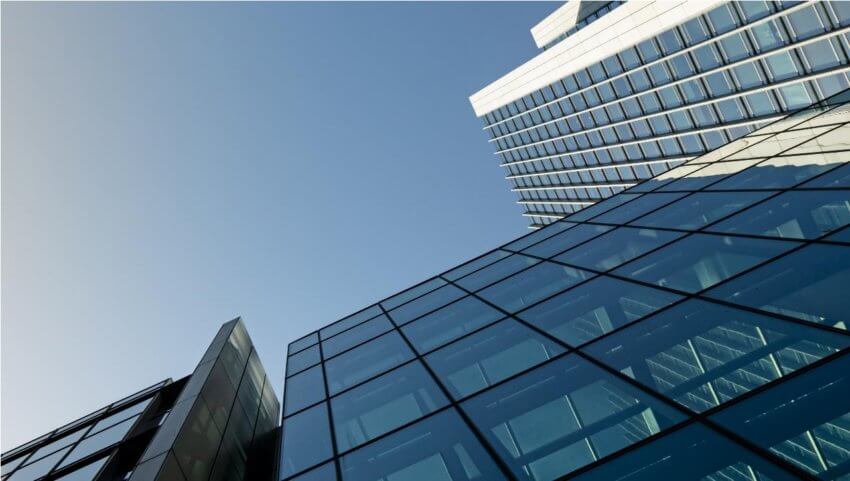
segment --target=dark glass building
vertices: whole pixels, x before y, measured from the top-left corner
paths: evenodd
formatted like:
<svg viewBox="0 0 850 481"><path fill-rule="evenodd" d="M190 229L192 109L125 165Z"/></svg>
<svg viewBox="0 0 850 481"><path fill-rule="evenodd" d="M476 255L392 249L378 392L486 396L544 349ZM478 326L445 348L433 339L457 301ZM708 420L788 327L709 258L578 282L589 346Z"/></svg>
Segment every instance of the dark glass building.
<svg viewBox="0 0 850 481"><path fill-rule="evenodd" d="M201 361L192 374L176 381L168 379L98 410L19 447L2 454L2 479L10 481L60 480L65 481L143 481L272 480L274 476L279 404L241 320L235 319L222 326Z"/></svg>
<svg viewBox="0 0 850 481"><path fill-rule="evenodd" d="M278 481L600 480L850 481L850 241L850 94L843 93L776 121L745 136L342 319L289 344Z"/></svg>

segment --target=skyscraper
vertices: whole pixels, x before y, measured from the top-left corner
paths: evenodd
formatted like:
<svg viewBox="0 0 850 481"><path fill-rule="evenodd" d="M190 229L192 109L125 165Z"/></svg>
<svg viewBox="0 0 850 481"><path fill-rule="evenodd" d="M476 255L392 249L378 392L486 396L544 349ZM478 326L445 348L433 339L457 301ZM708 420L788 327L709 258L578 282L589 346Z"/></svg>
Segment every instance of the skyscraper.
<svg viewBox="0 0 850 481"><path fill-rule="evenodd" d="M289 344L278 481L471 480L688 481L847 480L850 472L850 295L850 90L774 122L754 132L370 306Z"/></svg>
<svg viewBox="0 0 850 481"><path fill-rule="evenodd" d="M495 152L533 227L542 226L723 145L797 109L847 88L850 60L850 3L838 1L809 2L700 0L612 2L571 0L530 30L537 45L543 50L534 58L469 97L476 115L482 117Z"/></svg>
<svg viewBox="0 0 850 481"><path fill-rule="evenodd" d="M193 373L177 381L165 380L76 420L2 455L2 473L4 481L60 480L65 481L133 481L268 480L274 478L279 404L241 320L235 319L222 326Z"/></svg>

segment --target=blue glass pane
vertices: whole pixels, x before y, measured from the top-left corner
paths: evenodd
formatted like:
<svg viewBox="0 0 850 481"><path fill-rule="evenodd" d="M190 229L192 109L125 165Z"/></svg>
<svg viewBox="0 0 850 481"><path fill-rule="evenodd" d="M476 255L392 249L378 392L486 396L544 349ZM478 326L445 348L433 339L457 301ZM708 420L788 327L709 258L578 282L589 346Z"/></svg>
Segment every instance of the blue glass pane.
<svg viewBox="0 0 850 481"><path fill-rule="evenodd" d="M104 457L61 477L57 478L57 481L93 481L102 467L109 458L108 457Z"/></svg>
<svg viewBox="0 0 850 481"><path fill-rule="evenodd" d="M25 466L18 468L10 479L16 481L33 481L46 475L67 452L72 448L68 447L56 452L56 453L46 456L38 460L32 460Z"/></svg>
<svg viewBox="0 0 850 481"><path fill-rule="evenodd" d="M596 275L590 272L549 262L544 262L483 290L478 293L481 297L506 310L512 312L522 309L559 291Z"/></svg>
<svg viewBox="0 0 850 481"><path fill-rule="evenodd" d="M340 452L346 451L378 436L419 418L448 404L448 401L419 361L404 366L346 392L331 400L331 404L338 448Z"/></svg>
<svg viewBox="0 0 850 481"><path fill-rule="evenodd" d="M548 258L566 250L612 229L611 227L605 226L584 224L568 230L539 243L523 251L523 252L540 257Z"/></svg>
<svg viewBox="0 0 850 481"><path fill-rule="evenodd" d="M699 424L694 424L664 436L646 445L573 478L578 481L654 481L665 480L688 481L717 481L722 480L745 481L799 481L797 477L791 475L713 431Z"/></svg>
<svg viewBox="0 0 850 481"><path fill-rule="evenodd" d="M531 323L570 345L577 346L591 340L670 304L682 297L678 295L607 277L599 277L580 286L565 292L518 314L520 318Z"/></svg>
<svg viewBox="0 0 850 481"><path fill-rule="evenodd" d="M773 192L743 192L719 193L699 192L671 204L632 222L632 224L641 226L689 229L697 229L730 214L738 211L773 194Z"/></svg>
<svg viewBox="0 0 850 481"><path fill-rule="evenodd" d="M658 191L694 191L749 168L762 160L760 159L716 162L704 166L688 175L666 185Z"/></svg>
<svg viewBox="0 0 850 481"><path fill-rule="evenodd" d="M807 239L815 238L850 224L850 191L836 190L834 191L795 191L787 192L759 205L742 212L709 228L709 230L727 233L737 233L761 235L786 238Z"/></svg>
<svg viewBox="0 0 850 481"><path fill-rule="evenodd" d="M376 339L344 353L326 362L325 366L329 390L332 395L380 373L388 370L412 358L413 354L407 345L395 330Z"/></svg>
<svg viewBox="0 0 850 481"><path fill-rule="evenodd" d="M791 156L785 156L770 159L710 186L707 190L748 189L763 189L786 188L796 185L835 167L846 160L845 156L835 153L830 154Z"/></svg>
<svg viewBox="0 0 850 481"><path fill-rule="evenodd" d="M402 331L417 351L421 354L439 347L469 332L492 323L504 317L502 313L473 297L468 297L451 304L402 327Z"/></svg>
<svg viewBox="0 0 850 481"><path fill-rule="evenodd" d="M850 310L850 298L847 294L850 283L850 251L845 247L833 245L813 244L759 268L729 283L710 290L707 295L732 302L782 314L816 323L847 329Z"/></svg>
<svg viewBox="0 0 850 481"><path fill-rule="evenodd" d="M466 289L473 291L498 281L521 270L541 262L538 260L524 255L516 254L501 260L468 276L459 279L456 283Z"/></svg>
<svg viewBox="0 0 850 481"><path fill-rule="evenodd" d="M570 250L556 257L555 259L569 264L605 271L612 269L634 258L684 235L677 232L621 227L579 247Z"/></svg>
<svg viewBox="0 0 850 481"><path fill-rule="evenodd" d="M804 184L803 187L819 188L820 187L850 187L850 163L846 163L831 171ZM847 159L841 154L833 154L836 158ZM827 156L831 154L826 154L823 156Z"/></svg>
<svg viewBox="0 0 850 481"><path fill-rule="evenodd" d="M287 379L285 385L285 416L292 413L323 400L325 397L324 377L322 371L322 366L316 366Z"/></svg>
<svg viewBox="0 0 850 481"><path fill-rule="evenodd" d="M693 410L699 412L715 407L850 345L850 338L817 329L699 300L690 300L648 318L587 346L584 351L621 372Z"/></svg>
<svg viewBox="0 0 850 481"><path fill-rule="evenodd" d="M294 374L318 363L321 359L319 346L316 345L288 357L287 362L287 376Z"/></svg>
<svg viewBox="0 0 850 481"><path fill-rule="evenodd" d="M343 481L444 481L501 480L506 479L454 409L449 409L355 451L340 459Z"/></svg>
<svg viewBox="0 0 850 481"><path fill-rule="evenodd" d="M337 481L335 467L333 462L329 462L299 476L290 479L290 481Z"/></svg>
<svg viewBox="0 0 850 481"><path fill-rule="evenodd" d="M848 463L850 463L850 436L847 431L850 426L850 357L845 355L840 358L760 393L712 416L713 420L791 463L824 480L846 479Z"/></svg>
<svg viewBox="0 0 850 481"><path fill-rule="evenodd" d="M282 430L283 439L281 444L280 473L282 479L309 468L332 457L333 453L331 442L326 403L323 403L284 420Z"/></svg>
<svg viewBox="0 0 850 481"><path fill-rule="evenodd" d="M447 346L427 356L426 360L453 396L457 399L470 395L512 375L546 361L552 357L565 351L562 347L513 320L507 319Z"/></svg>
<svg viewBox="0 0 850 481"><path fill-rule="evenodd" d="M380 307L376 305L370 307L334 323L320 330L320 338L325 339L374 317L382 313Z"/></svg>
<svg viewBox="0 0 850 481"><path fill-rule="evenodd" d="M499 455L511 468L517 478L538 481L551 481L659 432L683 420L683 415L578 357L573 355L538 368L525 375L464 402L462 407Z"/></svg>
<svg viewBox="0 0 850 481"><path fill-rule="evenodd" d="M687 194L679 193L649 193L629 203L616 208L594 219L595 222L619 224L623 224L684 196Z"/></svg>
<svg viewBox="0 0 850 481"><path fill-rule="evenodd" d="M288 351L289 354L293 354L304 349L305 348L318 343L318 333L313 333L289 344Z"/></svg>
<svg viewBox="0 0 850 481"><path fill-rule="evenodd" d="M63 460L59 467L66 466L74 462L121 441L135 424L139 417L136 416L95 434L91 434L78 443L68 456Z"/></svg>
<svg viewBox="0 0 850 481"><path fill-rule="evenodd" d="M509 251L497 250L474 260L466 263L444 274L443 277L453 281L469 274L479 269L510 255Z"/></svg>
<svg viewBox="0 0 850 481"><path fill-rule="evenodd" d="M850 228L846 228L833 234L827 237L826 239L832 241L850 243Z"/></svg>
<svg viewBox="0 0 850 481"><path fill-rule="evenodd" d="M446 285L432 292L407 303L389 312L390 317L398 325L402 325L413 320L422 315L428 313L445 305L466 295L464 291L452 285Z"/></svg>
<svg viewBox="0 0 850 481"><path fill-rule="evenodd" d="M322 342L322 353L325 359L327 359L365 341L392 329L392 325L386 316L382 315L341 333Z"/></svg>
<svg viewBox="0 0 850 481"><path fill-rule="evenodd" d="M661 286L693 292L710 287L736 274L797 245L789 242L699 234L693 234L616 269L615 273Z"/></svg>
<svg viewBox="0 0 850 481"><path fill-rule="evenodd" d="M573 214L569 218L570 220L581 221L587 220L595 216L605 212L615 207L638 197L638 194L623 193L606 199L583 209Z"/></svg>
<svg viewBox="0 0 850 481"><path fill-rule="evenodd" d="M554 222L536 231L518 239L504 246L505 249L514 251L518 251L569 228L576 224L569 222Z"/></svg>
<svg viewBox="0 0 850 481"><path fill-rule="evenodd" d="M407 302L433 290L442 285L446 284L446 282L439 278L434 278L418 285L381 302L382 306L387 310L391 310Z"/></svg>

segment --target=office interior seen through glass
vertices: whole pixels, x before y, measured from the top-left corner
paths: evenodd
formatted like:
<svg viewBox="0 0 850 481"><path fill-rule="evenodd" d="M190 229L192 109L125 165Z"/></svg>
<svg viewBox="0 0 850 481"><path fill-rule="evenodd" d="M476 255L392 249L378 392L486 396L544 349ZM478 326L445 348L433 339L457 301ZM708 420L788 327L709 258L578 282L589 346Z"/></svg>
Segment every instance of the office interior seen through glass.
<svg viewBox="0 0 850 481"><path fill-rule="evenodd" d="M548 480L785 480L850 480L850 290L850 90L800 111L386 299L289 344L278 480L282 481Z"/></svg>
<svg viewBox="0 0 850 481"><path fill-rule="evenodd" d="M850 87L850 2L745 1L733 2L712 0L615 2L580 2L573 0L532 29L538 44L546 47L536 57L469 97L477 115L482 118L496 154L532 228L543 226L738 138L790 112ZM599 9L584 20L575 22L589 3Z"/></svg>
<svg viewBox="0 0 850 481"><path fill-rule="evenodd" d="M2 481L60 480L65 481L162 481L273 480L278 430L279 404L241 319L235 319L222 326L193 374L176 381L166 380L72 422L2 455Z"/></svg>

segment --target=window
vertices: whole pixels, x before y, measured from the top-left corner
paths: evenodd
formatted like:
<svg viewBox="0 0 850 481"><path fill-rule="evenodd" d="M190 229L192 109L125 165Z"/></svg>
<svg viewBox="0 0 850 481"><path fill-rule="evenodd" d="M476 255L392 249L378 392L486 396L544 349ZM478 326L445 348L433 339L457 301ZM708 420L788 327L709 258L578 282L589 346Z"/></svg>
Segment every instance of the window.
<svg viewBox="0 0 850 481"><path fill-rule="evenodd" d="M557 254L608 231L612 227L592 225L580 225L572 229L561 233L531 247L523 251L528 254L547 258Z"/></svg>
<svg viewBox="0 0 850 481"><path fill-rule="evenodd" d="M328 459L333 456L326 404L323 403L282 421L283 439L281 448L280 473L282 478L289 477Z"/></svg>
<svg viewBox="0 0 850 481"><path fill-rule="evenodd" d="M771 192L745 192L719 193L699 192L658 210L634 221L630 224L642 226L687 229L694 230L711 223L723 217L740 210L771 195Z"/></svg>
<svg viewBox="0 0 850 481"><path fill-rule="evenodd" d="M285 393L285 415L291 414L316 403L324 399L326 395L325 393L324 378L322 371L322 366L316 366L287 379Z"/></svg>
<svg viewBox="0 0 850 481"><path fill-rule="evenodd" d="M347 388L355 385L373 376L390 369L412 358L413 354L397 332L393 331L378 338L339 355L325 363L328 385L331 396Z"/></svg>
<svg viewBox="0 0 850 481"><path fill-rule="evenodd" d="M556 257L557 260L574 265L604 271L614 268L636 257L667 243L684 235L676 232L626 227L621 227L591 242L570 250Z"/></svg>
<svg viewBox="0 0 850 481"><path fill-rule="evenodd" d="M287 362L287 376L292 375L320 362L321 358L318 344L311 347L288 357Z"/></svg>
<svg viewBox="0 0 850 481"><path fill-rule="evenodd" d="M539 260L519 254L516 254L499 261L464 278L459 279L457 283L462 287L469 290L476 290L498 281L508 276L538 263Z"/></svg>
<svg viewBox="0 0 850 481"><path fill-rule="evenodd" d="M480 296L507 311L512 312L522 309L557 292L580 282L593 276L590 272L549 262L544 262L479 292Z"/></svg>
<svg viewBox="0 0 850 481"><path fill-rule="evenodd" d="M322 342L322 352L325 359L329 358L367 340L375 337L391 329L392 325L386 316L382 315L341 333Z"/></svg>
<svg viewBox="0 0 850 481"><path fill-rule="evenodd" d="M411 323L404 325L401 329L414 347L421 354L446 344L463 335L474 330L490 324L504 317L502 313L473 297L467 297L448 305Z"/></svg>
<svg viewBox="0 0 850 481"><path fill-rule="evenodd" d="M834 168L845 160L844 154L839 153L821 154L777 157L762 162L751 168L742 171L708 187L709 190L760 188L784 188L793 186L824 172Z"/></svg>
<svg viewBox="0 0 850 481"><path fill-rule="evenodd" d="M385 300L381 303L386 310L392 310L399 306L423 295L445 284L445 281L439 278L434 278L428 281L427 281Z"/></svg>
<svg viewBox="0 0 850 481"><path fill-rule="evenodd" d="M361 323L382 313L379 306L375 305L370 307L343 319L331 325L320 330L320 335L322 339L326 339L347 329Z"/></svg>
<svg viewBox="0 0 850 481"><path fill-rule="evenodd" d="M402 325L422 315L432 311L466 295L465 292L452 285L446 285L436 290L399 307L389 312L390 317L398 325Z"/></svg>
<svg viewBox="0 0 850 481"><path fill-rule="evenodd" d="M122 440L134 425L138 419L138 415L97 433L89 435L78 443L68 456L63 460L59 467L63 467L110 446Z"/></svg>
<svg viewBox="0 0 850 481"><path fill-rule="evenodd" d="M678 193L652 193L644 195L640 198L612 210L594 219L595 222L622 224L630 221L650 211L654 210L675 200L680 198L686 194Z"/></svg>

